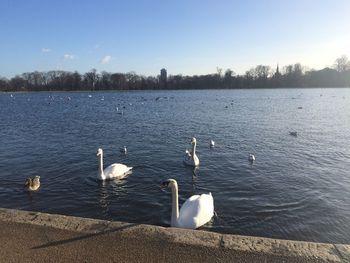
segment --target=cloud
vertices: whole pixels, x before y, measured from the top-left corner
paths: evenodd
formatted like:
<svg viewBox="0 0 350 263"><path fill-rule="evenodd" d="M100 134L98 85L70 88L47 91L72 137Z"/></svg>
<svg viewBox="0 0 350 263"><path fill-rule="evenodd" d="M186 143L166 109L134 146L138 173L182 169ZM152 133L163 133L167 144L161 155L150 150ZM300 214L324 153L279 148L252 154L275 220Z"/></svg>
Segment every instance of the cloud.
<svg viewBox="0 0 350 263"><path fill-rule="evenodd" d="M112 57L109 55L107 55L101 59L100 63L103 64L107 64L111 61Z"/></svg>
<svg viewBox="0 0 350 263"><path fill-rule="evenodd" d="M40 50L44 53L52 52L51 51L51 49L49 48L43 48Z"/></svg>
<svg viewBox="0 0 350 263"><path fill-rule="evenodd" d="M66 60L72 60L76 58L76 56L72 54L64 54L63 58Z"/></svg>

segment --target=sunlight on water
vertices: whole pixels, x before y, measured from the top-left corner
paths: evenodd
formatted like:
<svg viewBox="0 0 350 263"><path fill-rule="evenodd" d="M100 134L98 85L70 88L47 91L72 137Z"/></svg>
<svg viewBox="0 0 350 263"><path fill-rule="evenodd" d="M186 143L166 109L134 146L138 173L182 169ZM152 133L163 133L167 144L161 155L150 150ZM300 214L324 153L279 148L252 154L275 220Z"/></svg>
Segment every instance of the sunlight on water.
<svg viewBox="0 0 350 263"><path fill-rule="evenodd" d="M160 184L164 179L175 178L179 183L180 206L190 195L212 191L218 216L202 229L218 232L326 242L350 243L350 88L339 89L305 89L189 91L158 91L74 93L26 93L0 94L1 111L0 116L0 198L4 207L95 218L161 225L166 226L170 224L171 204L171 193L161 189ZM135 167L133 172L127 179L102 182L96 181L98 164L95 150L99 147L104 148L104 165L119 162ZM182 164L183 156L192 136L197 137L200 167L194 171ZM42 187L39 192L28 194L22 190L26 177L40 175ZM253 153L257 159L252 165L248 160L248 153ZM215 140L215 148L210 148L210 139ZM127 145L127 155L119 151Z"/></svg>

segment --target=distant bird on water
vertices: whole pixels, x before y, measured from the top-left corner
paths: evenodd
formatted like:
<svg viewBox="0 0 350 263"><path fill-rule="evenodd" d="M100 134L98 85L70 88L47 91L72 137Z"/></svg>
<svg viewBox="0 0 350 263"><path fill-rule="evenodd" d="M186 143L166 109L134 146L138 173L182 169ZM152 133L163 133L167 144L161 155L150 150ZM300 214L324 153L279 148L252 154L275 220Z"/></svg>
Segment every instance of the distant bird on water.
<svg viewBox="0 0 350 263"><path fill-rule="evenodd" d="M192 150L191 152L186 149L185 154L184 160L184 164L195 167L199 165L199 159L196 154L196 145L197 143L196 138L193 137L191 142L192 146Z"/></svg>
<svg viewBox="0 0 350 263"><path fill-rule="evenodd" d="M127 147L125 146L121 148L120 147L120 152L126 154L127 154Z"/></svg>
<svg viewBox="0 0 350 263"><path fill-rule="evenodd" d="M211 140L210 141L210 145L211 149L213 147L215 147L215 141Z"/></svg>
<svg viewBox="0 0 350 263"><path fill-rule="evenodd" d="M297 137L297 132L296 131L292 131L288 133L292 136Z"/></svg>
<svg viewBox="0 0 350 263"><path fill-rule="evenodd" d="M255 160L255 156L254 155L250 153L248 157L248 159L250 162L254 162Z"/></svg>
<svg viewBox="0 0 350 263"><path fill-rule="evenodd" d="M40 176L35 176L34 178L30 177L27 179L26 180L24 187L26 190L31 191L37 191L40 187Z"/></svg>

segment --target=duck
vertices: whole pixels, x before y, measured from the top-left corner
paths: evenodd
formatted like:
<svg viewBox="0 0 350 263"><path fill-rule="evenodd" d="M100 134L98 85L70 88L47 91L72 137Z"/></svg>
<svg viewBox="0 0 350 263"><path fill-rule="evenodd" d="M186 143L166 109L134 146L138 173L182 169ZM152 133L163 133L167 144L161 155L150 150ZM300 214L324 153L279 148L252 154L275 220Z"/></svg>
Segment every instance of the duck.
<svg viewBox="0 0 350 263"><path fill-rule="evenodd" d="M184 159L184 164L195 167L199 165L199 159L196 154L196 139L197 138L193 137L191 142L192 146L192 152L189 152L186 148Z"/></svg>
<svg viewBox="0 0 350 263"><path fill-rule="evenodd" d="M210 146L211 148L215 147L215 141L211 140L210 141Z"/></svg>
<svg viewBox="0 0 350 263"><path fill-rule="evenodd" d="M209 222L212 218L214 214L214 201L213 197L211 193L198 195L193 195L186 200L179 211L178 200L178 185L176 180L172 179L168 179L162 183L162 186L170 188L172 192L172 204L171 223L171 227L183 228L188 229L196 229L205 224Z"/></svg>
<svg viewBox="0 0 350 263"><path fill-rule="evenodd" d="M253 154L249 153L248 159L250 162L254 162L255 160L255 156Z"/></svg>
<svg viewBox="0 0 350 263"><path fill-rule="evenodd" d="M295 131L291 131L288 133L292 136L297 137L297 132Z"/></svg>
<svg viewBox="0 0 350 263"><path fill-rule="evenodd" d="M103 149L99 148L96 155L99 157L99 162L98 179L102 180L113 179L111 178L121 179L127 176L133 168L134 167L129 167L123 164L118 163L114 163L103 169Z"/></svg>
<svg viewBox="0 0 350 263"><path fill-rule="evenodd" d="M37 191L40 187L40 176L34 176L33 178L31 177L27 178L25 182L24 188L28 191Z"/></svg>

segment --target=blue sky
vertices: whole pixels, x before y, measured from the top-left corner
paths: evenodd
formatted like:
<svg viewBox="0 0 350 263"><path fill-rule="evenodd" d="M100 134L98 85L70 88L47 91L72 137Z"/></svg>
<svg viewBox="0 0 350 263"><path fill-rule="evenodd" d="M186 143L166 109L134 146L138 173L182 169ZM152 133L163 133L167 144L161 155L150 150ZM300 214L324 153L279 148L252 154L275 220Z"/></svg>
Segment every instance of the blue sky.
<svg viewBox="0 0 350 263"><path fill-rule="evenodd" d="M350 57L350 0L295 0L291 1L253 0L240 1L226 0L137 1L41 0L22 1L16 0L0 0L0 76L11 77L17 74L31 71L64 70L85 72L95 67L98 71L121 72L134 71L139 74L150 75L157 75L162 67L167 68L169 74L181 74L188 75L214 73L217 67L225 69L230 68L241 75L251 67L260 64L275 66L299 62L312 68L318 69L332 65L335 59L344 54Z"/></svg>

